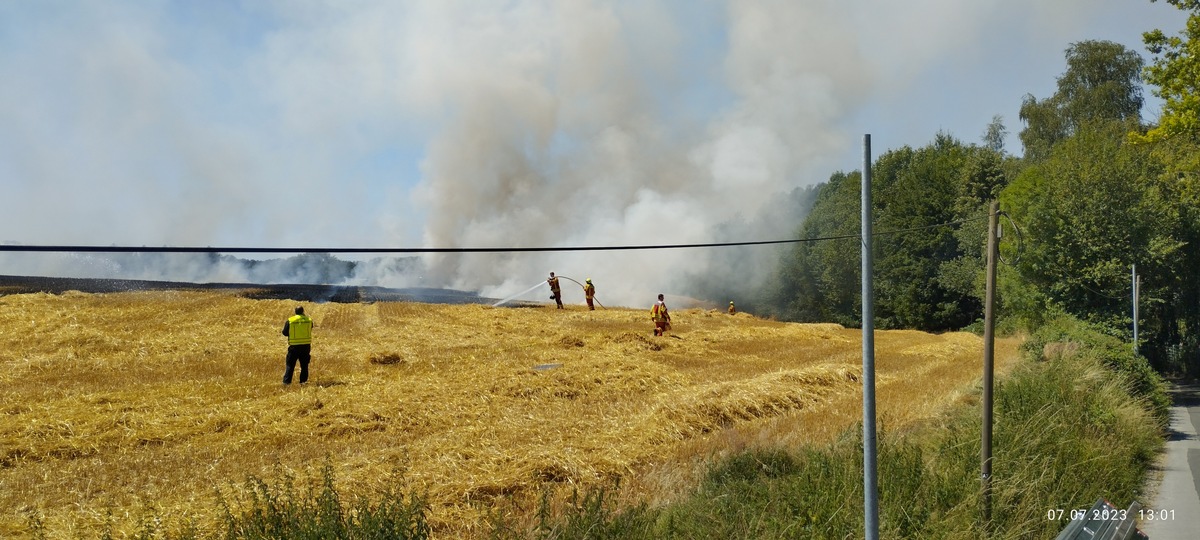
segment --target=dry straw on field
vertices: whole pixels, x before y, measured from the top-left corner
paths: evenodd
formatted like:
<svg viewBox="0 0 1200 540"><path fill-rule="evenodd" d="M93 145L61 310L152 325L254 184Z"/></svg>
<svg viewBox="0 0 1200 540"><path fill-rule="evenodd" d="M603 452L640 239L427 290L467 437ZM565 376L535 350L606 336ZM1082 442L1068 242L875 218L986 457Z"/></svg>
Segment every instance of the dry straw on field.
<svg viewBox="0 0 1200 540"><path fill-rule="evenodd" d="M305 387L280 385L285 340L279 333L295 302L245 299L232 292L160 292L84 294L0 296L0 498L0 537L21 536L29 513L41 514L49 531L66 536L94 531L108 520L131 525L148 507L171 520L188 516L205 523L215 491L234 493L249 475L306 474L328 459L346 492L368 494L392 481L428 495L436 534L450 538L478 533L489 504L500 498L529 496L547 485L594 485L620 479L628 497L664 502L687 489L709 459L752 445L827 442L861 418L860 332L835 325L788 324L712 311L686 310L675 313L673 334L655 339L646 310L522 309L401 303L307 305L316 322L311 381ZM930 418L971 389L979 376L981 340L963 333L878 332L876 339L881 423L892 429ZM1013 343L1000 342L998 356L1002 367L1016 357Z"/></svg>

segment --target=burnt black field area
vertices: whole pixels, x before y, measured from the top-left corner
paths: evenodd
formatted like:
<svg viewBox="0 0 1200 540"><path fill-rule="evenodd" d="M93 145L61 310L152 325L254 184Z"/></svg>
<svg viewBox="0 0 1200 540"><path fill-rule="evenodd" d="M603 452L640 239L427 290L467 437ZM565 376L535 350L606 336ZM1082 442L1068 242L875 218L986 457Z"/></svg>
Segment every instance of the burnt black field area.
<svg viewBox="0 0 1200 540"><path fill-rule="evenodd" d="M367 286L304 284L192 283L163 281L83 278L71 278L0 275L0 295L35 293L39 292L57 294L72 290L88 293L104 293L161 290L232 290L245 297L256 299L283 299L307 302L367 303L381 301L401 301L450 304L484 303L489 304L495 303L498 299L483 297L474 292L449 289L427 288L391 288ZM506 306L519 307L537 304L510 301Z"/></svg>

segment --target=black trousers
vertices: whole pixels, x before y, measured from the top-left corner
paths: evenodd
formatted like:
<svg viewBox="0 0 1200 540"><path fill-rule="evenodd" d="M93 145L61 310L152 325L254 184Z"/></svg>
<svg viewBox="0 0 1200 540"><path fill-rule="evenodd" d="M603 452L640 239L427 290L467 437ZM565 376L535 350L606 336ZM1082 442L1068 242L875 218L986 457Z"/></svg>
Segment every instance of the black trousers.
<svg viewBox="0 0 1200 540"><path fill-rule="evenodd" d="M304 344L302 345L289 345L287 353L285 371L283 377L283 384L290 384L292 380L294 370L298 361L300 366L299 383L303 384L307 382L309 373L308 368L311 357L311 344Z"/></svg>

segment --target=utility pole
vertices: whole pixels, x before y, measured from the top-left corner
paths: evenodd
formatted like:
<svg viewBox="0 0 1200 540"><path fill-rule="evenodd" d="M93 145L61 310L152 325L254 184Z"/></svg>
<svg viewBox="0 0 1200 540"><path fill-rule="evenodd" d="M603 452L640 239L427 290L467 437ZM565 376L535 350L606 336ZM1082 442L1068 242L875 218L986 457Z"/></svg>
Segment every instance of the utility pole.
<svg viewBox="0 0 1200 540"><path fill-rule="evenodd" d="M983 508L983 529L986 534L990 532L992 507L991 501L992 479L993 384L994 368L994 303L996 282L997 236L999 206L997 201L993 201L989 208L989 213L986 266L985 318L983 351L982 412L981 465L981 481Z"/></svg>
<svg viewBox="0 0 1200 540"><path fill-rule="evenodd" d="M866 133L863 138L863 161L861 191L861 225L862 295L863 411L864 498L864 516L865 540L878 540L879 529L878 516L877 461L874 345L873 302L872 276L873 272L872 237L871 160L870 135Z"/></svg>
<svg viewBox="0 0 1200 540"><path fill-rule="evenodd" d="M1133 352L1138 355L1139 331L1138 333L1139 307L1140 279L1136 271L1136 264L1131 265L1132 306L1133 348Z"/></svg>

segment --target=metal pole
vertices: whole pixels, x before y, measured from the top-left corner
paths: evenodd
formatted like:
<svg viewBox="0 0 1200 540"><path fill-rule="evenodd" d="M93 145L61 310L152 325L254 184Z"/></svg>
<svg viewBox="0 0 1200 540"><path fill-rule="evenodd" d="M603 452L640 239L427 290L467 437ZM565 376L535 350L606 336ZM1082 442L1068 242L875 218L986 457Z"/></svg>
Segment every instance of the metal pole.
<svg viewBox="0 0 1200 540"><path fill-rule="evenodd" d="M861 195L862 282L863 404L864 498L865 540L877 540L879 528L878 518L877 461L874 343L872 276L873 272L872 241L871 160L870 134L863 136L863 161Z"/></svg>
<svg viewBox="0 0 1200 540"><path fill-rule="evenodd" d="M1132 300L1133 304L1132 314L1133 320L1133 350L1136 356L1138 352L1138 330L1139 308L1139 281L1136 269L1136 264L1132 264L1131 269Z"/></svg>
<svg viewBox="0 0 1200 540"><path fill-rule="evenodd" d="M992 465L993 396L994 354L994 302L996 282L997 236L999 207L997 200L990 203L987 246L986 269L985 312L982 391L983 393L982 414L981 467L981 482L983 505L983 519L982 528L986 533L990 528L991 517Z"/></svg>

